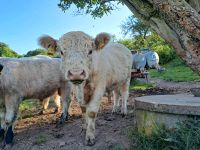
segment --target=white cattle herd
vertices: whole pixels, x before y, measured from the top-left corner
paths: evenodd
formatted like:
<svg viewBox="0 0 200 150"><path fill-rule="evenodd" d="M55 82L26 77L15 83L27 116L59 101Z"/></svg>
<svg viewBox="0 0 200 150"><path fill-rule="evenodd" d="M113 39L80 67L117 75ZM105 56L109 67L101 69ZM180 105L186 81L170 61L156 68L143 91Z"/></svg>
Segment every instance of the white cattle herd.
<svg viewBox="0 0 200 150"><path fill-rule="evenodd" d="M72 91L80 105L85 122L86 135L85 139L86 145L91 146L95 144L95 123L101 100L105 92L112 93L114 103L113 108L113 112L116 112L120 107L122 116L127 114L127 101L129 93L129 86L131 77L132 63L132 55L129 49L120 44L112 42L112 41L108 33L100 33L94 38L83 32L77 31L72 32L68 32L58 39L55 39L49 36L44 36L39 39L40 45L47 49L51 48L54 52L58 52L61 54L61 58L51 58L47 56L38 56L27 58L22 58L18 59L14 58L0 58L0 118L1 122L0 135L3 139L5 145L13 143L13 133L14 123L17 117L20 102L25 99L32 98L39 99L48 102L48 98L57 92L59 93L62 103L62 113L60 119L60 123L64 123L68 116L68 110L71 99ZM59 107L58 98L57 96L57 107ZM42 106L46 108L47 104Z"/></svg>

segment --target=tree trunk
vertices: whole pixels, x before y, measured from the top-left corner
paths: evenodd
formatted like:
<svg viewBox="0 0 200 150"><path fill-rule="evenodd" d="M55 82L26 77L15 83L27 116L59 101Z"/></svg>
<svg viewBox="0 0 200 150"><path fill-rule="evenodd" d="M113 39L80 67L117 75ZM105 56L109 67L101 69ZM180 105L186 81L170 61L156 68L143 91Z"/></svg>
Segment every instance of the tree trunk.
<svg viewBox="0 0 200 150"><path fill-rule="evenodd" d="M148 24L162 37L171 45L175 48L178 55L196 72L200 75L200 0L123 0L124 4L138 17L143 20L147 24Z"/></svg>

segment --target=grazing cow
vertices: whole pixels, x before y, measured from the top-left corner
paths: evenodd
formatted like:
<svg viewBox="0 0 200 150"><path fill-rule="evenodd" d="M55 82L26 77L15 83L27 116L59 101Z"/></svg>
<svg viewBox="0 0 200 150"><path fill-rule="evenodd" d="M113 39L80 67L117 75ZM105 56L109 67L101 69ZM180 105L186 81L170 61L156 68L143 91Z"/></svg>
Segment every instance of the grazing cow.
<svg viewBox="0 0 200 150"><path fill-rule="evenodd" d="M134 53L133 56L133 64L132 68L138 70L142 72L146 69L153 68L157 69L159 71L163 71L164 68L161 68L159 64L159 57L157 53L156 52L149 49L142 49L142 51L140 52Z"/></svg>
<svg viewBox="0 0 200 150"><path fill-rule="evenodd" d="M136 70L140 70L138 71L144 72L146 64L146 59L144 55L140 53L135 53L134 55L133 53L132 60L133 58L133 63L132 68Z"/></svg>
<svg viewBox="0 0 200 150"><path fill-rule="evenodd" d="M13 124L16 119L19 107L21 100L31 98L44 99L52 95L60 88L61 94L61 99L64 106L66 106L69 104L65 104L70 96L70 87L68 83L64 78L62 71L60 69L60 59L52 58L45 56L35 56L37 57L24 58L20 59L12 58L0 58L0 63L4 66L0 76L0 118L1 122L0 131L0 137L4 137L4 145L11 144L13 140ZM65 114L66 110L62 110Z"/></svg>
<svg viewBox="0 0 200 150"><path fill-rule="evenodd" d="M160 69L159 62L159 58L158 54L154 51L150 50L148 51L144 51L143 50L142 55L143 53L146 59L146 64L148 68L154 68L158 70Z"/></svg>
<svg viewBox="0 0 200 150"><path fill-rule="evenodd" d="M120 44L111 42L110 37L107 33L101 33L94 39L89 36L83 32L77 31L69 32L63 35L59 40L55 40L51 37L47 36L41 37L39 41L42 46L46 48L51 48L60 52L62 60L61 67L65 75L65 78L76 87L76 91L75 95L81 106L83 114L84 114L86 123L86 136L85 140L87 145L91 145L95 144L95 122L101 99L106 90L115 92L114 101L113 111L115 111L119 105L120 95L122 100L121 114L127 114L127 102L129 91L129 87L131 75L132 59L132 55L129 49L124 46Z"/></svg>

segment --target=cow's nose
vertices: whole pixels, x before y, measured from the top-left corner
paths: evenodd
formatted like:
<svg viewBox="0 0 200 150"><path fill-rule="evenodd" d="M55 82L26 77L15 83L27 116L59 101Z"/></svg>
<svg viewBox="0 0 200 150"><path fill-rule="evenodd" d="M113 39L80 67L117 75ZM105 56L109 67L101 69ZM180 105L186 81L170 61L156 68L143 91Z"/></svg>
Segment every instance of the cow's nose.
<svg viewBox="0 0 200 150"><path fill-rule="evenodd" d="M68 71L68 78L72 83L77 84L81 84L84 80L86 76L86 74L84 70L76 69L72 69Z"/></svg>

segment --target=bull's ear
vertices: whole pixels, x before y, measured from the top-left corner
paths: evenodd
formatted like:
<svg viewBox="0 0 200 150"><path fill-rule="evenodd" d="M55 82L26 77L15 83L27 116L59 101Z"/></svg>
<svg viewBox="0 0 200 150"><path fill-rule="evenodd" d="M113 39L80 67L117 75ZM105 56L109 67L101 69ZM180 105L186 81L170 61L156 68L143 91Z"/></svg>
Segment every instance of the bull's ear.
<svg viewBox="0 0 200 150"><path fill-rule="evenodd" d="M56 40L49 36L43 36L39 38L39 43L40 45L48 50L48 53L55 53L57 49L57 40Z"/></svg>
<svg viewBox="0 0 200 150"><path fill-rule="evenodd" d="M101 33L97 35L95 39L95 46L97 50L103 49L105 46L111 39L110 35L107 33Z"/></svg>

